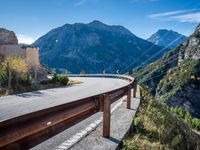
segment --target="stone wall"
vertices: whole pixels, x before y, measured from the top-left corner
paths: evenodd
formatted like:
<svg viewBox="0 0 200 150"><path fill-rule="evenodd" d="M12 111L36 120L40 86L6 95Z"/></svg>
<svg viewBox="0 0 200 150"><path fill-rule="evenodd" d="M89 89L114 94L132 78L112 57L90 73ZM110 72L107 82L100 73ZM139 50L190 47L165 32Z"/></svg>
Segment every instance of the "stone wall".
<svg viewBox="0 0 200 150"><path fill-rule="evenodd" d="M28 47L22 47L19 45L0 45L0 55L3 56L22 57L21 58L25 59L30 66L31 67L38 68L40 67L39 56L39 50L38 48Z"/></svg>
<svg viewBox="0 0 200 150"><path fill-rule="evenodd" d="M21 48L19 45L0 45L0 55L5 56L10 56L15 57L13 56L21 57L25 59L26 55L25 56L26 51L25 53L26 50Z"/></svg>
<svg viewBox="0 0 200 150"><path fill-rule="evenodd" d="M39 54L39 48L33 48L27 47L26 49L25 47L26 56L27 57L25 57L27 62L30 64L31 64L32 67L36 67L36 68L40 67Z"/></svg>

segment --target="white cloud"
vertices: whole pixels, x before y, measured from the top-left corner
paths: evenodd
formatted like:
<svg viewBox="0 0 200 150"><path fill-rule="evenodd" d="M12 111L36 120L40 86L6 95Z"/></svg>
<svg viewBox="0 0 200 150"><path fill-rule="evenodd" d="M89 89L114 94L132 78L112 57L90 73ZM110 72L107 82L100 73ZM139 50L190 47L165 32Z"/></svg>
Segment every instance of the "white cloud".
<svg viewBox="0 0 200 150"><path fill-rule="evenodd" d="M184 22L189 22L200 23L200 12L195 12L197 13L191 13L180 15L169 17L172 19L179 20L177 21Z"/></svg>
<svg viewBox="0 0 200 150"><path fill-rule="evenodd" d="M17 34L18 42L21 43L28 44L32 44L37 38L37 37L25 35L23 34Z"/></svg>
<svg viewBox="0 0 200 150"><path fill-rule="evenodd" d="M173 11L158 13L149 15L148 17L151 18L155 18L156 20L156 18L170 16L180 14L190 12L194 10L189 9L191 10L181 10Z"/></svg>
<svg viewBox="0 0 200 150"><path fill-rule="evenodd" d="M199 23L200 21L200 13L198 9L189 9L185 10L182 10L172 11L159 13L148 15L148 18L168 21L175 20L181 22L190 22Z"/></svg>

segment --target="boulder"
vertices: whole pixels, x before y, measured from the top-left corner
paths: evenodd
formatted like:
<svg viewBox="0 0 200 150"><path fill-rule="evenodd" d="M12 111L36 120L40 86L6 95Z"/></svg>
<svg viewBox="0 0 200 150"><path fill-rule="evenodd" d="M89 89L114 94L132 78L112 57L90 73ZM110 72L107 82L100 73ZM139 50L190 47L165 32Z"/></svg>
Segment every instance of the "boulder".
<svg viewBox="0 0 200 150"><path fill-rule="evenodd" d="M12 31L6 30L8 29L0 28L0 45L14 45L18 44L18 40L14 32Z"/></svg>

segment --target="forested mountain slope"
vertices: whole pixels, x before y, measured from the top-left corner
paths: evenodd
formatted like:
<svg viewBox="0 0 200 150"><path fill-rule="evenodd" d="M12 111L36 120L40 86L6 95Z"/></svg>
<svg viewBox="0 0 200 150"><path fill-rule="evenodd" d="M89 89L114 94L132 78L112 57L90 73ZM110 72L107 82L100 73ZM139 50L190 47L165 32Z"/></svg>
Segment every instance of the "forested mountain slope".
<svg viewBox="0 0 200 150"><path fill-rule="evenodd" d="M98 21L94 21L87 24L79 23L71 24L67 24L61 27L52 30L43 36L38 39L33 45L40 48L40 58L41 62L45 64L51 68L55 68L59 71L65 71L67 70L72 73L79 73L83 70L87 73L102 73L104 70L108 73L116 73L117 70L122 70L134 60L141 56L148 49L151 47L154 47L149 51L136 63L125 70L126 71L143 63L143 61L162 49L162 48L136 36L127 29L121 26L115 25L107 25ZM170 49L166 49L151 61L154 61L161 57L166 51Z"/></svg>
<svg viewBox="0 0 200 150"><path fill-rule="evenodd" d="M159 99L165 102L170 106L177 106L182 107L188 110L192 115L196 117L200 117L200 26L199 24L195 31L186 41L181 44L175 49L167 54L161 59L153 63L148 65L145 67L134 71L133 75L143 84L149 87L152 94L156 96Z"/></svg>

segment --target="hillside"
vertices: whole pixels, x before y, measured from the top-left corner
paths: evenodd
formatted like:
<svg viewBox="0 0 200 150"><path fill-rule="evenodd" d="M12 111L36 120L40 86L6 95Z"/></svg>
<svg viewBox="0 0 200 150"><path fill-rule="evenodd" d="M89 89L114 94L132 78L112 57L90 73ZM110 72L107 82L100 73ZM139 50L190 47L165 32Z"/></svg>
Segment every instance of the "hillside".
<svg viewBox="0 0 200 150"><path fill-rule="evenodd" d="M173 49L174 48L175 48L179 45L186 40L187 37L172 30L162 29L159 30L147 39L148 41L153 43L159 46L165 47L169 45L170 44L169 48Z"/></svg>
<svg viewBox="0 0 200 150"><path fill-rule="evenodd" d="M38 39L33 45L40 47L40 58L41 62L52 68L55 68L60 71L65 71L67 70L73 73L80 73L82 70L88 73L102 73L104 70L108 73L116 73L117 70L122 70L135 59L142 55L147 49L153 46L152 50L145 55L133 66L123 71L126 71L139 65L146 59L162 48L151 43L136 36L124 27L115 25L107 25L102 23L98 21L94 21L87 24L79 23L71 24L67 24L61 27L52 30L43 36ZM162 56L164 52L168 51L170 49L167 49L153 60L154 61Z"/></svg>
<svg viewBox="0 0 200 150"><path fill-rule="evenodd" d="M151 91L151 93L161 100L167 104L172 107L181 107L185 109L191 113L195 117L200 118L200 100L199 102L200 96L200 24L196 29L194 33L184 42L171 52L167 54L161 59L141 69L134 71L133 75L143 84L149 87Z"/></svg>
<svg viewBox="0 0 200 150"><path fill-rule="evenodd" d="M125 139L123 143L122 150L159 150L198 150L200 146L200 136L193 132L189 126L179 118L172 113L169 108L153 98L145 88L142 88L144 99L142 99L139 109L133 122L133 127L131 133L128 138ZM199 126L200 128L200 123Z"/></svg>

